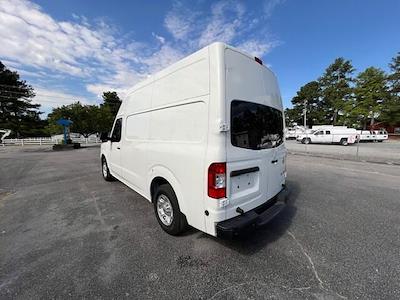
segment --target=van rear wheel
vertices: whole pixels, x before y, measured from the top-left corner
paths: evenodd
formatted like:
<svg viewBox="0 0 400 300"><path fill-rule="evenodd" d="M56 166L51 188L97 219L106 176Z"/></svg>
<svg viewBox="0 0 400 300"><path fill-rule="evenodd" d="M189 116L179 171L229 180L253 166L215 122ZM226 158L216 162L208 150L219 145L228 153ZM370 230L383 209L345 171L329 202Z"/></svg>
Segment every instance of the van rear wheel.
<svg viewBox="0 0 400 300"><path fill-rule="evenodd" d="M169 184L161 184L156 190L153 198L154 208L155 214L158 222L163 230L172 235L178 235L185 231L187 224L186 218L180 210L176 196L172 188Z"/></svg>

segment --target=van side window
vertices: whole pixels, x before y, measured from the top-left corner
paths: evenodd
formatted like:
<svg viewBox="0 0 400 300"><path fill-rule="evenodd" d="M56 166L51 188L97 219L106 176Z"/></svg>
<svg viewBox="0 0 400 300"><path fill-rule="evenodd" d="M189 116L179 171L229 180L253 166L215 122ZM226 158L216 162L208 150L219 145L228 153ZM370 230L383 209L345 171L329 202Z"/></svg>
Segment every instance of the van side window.
<svg viewBox="0 0 400 300"><path fill-rule="evenodd" d="M121 140L122 122L122 118L118 118L116 121L111 137L113 142L119 142Z"/></svg>
<svg viewBox="0 0 400 300"><path fill-rule="evenodd" d="M330 135L332 133L330 131L326 131L325 134Z"/></svg>
<svg viewBox="0 0 400 300"><path fill-rule="evenodd" d="M314 135L323 135L323 131L319 131Z"/></svg>
<svg viewBox="0 0 400 300"><path fill-rule="evenodd" d="M231 104L231 141L232 145L237 147L255 150L274 148L283 143L283 116L280 110L265 105L244 101L234 100Z"/></svg>

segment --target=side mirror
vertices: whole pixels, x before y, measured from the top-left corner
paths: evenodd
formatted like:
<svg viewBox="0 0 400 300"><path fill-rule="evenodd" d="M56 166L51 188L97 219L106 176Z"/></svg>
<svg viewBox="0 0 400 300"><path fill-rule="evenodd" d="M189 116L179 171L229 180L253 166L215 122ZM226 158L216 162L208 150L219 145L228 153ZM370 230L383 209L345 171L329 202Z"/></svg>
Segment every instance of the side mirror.
<svg viewBox="0 0 400 300"><path fill-rule="evenodd" d="M109 136L108 138L108 133L106 132L102 132L100 135L100 139L102 142L106 142L110 140Z"/></svg>

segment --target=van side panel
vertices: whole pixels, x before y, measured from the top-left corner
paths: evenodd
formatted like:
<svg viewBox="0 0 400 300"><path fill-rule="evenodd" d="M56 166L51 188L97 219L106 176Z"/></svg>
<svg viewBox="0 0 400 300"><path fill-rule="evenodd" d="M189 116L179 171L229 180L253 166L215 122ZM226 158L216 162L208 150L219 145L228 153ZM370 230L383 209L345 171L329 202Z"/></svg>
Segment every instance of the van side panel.
<svg viewBox="0 0 400 300"><path fill-rule="evenodd" d="M165 105L170 105L187 99L191 99L200 96L209 94L208 56L193 57L195 60L171 73L157 78L154 83L154 95L152 99L152 107L155 108L161 107Z"/></svg>
<svg viewBox="0 0 400 300"><path fill-rule="evenodd" d="M192 143L204 143L207 125L204 118L207 112L207 105L205 101L205 96L203 96L190 99L192 101L196 101L154 110L150 112L151 119L150 130L150 141L164 142L181 143L185 145Z"/></svg>
<svg viewBox="0 0 400 300"><path fill-rule="evenodd" d="M190 225L201 230L205 231L204 216L203 187L205 183L203 173L205 152L207 148L209 91L209 62L208 53L206 49L195 55L194 59L179 64L175 70L168 74L161 74L154 80L154 90L152 98L152 106L149 112L150 119L149 136L147 148L148 158L147 175L147 187L150 192L150 185L153 178L160 176L169 181L176 192L181 211L185 214Z"/></svg>

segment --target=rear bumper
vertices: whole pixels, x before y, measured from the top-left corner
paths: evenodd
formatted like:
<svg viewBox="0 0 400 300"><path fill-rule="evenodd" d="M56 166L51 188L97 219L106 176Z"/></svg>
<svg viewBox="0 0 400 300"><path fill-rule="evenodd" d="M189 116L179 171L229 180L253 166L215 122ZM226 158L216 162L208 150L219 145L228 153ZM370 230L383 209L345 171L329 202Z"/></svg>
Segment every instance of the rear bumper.
<svg viewBox="0 0 400 300"><path fill-rule="evenodd" d="M218 237L232 238L233 236L237 236L243 233L266 224L282 211L286 204L288 196L288 192L285 186L276 196L259 206L253 209L233 218L219 222L216 226L217 234Z"/></svg>

